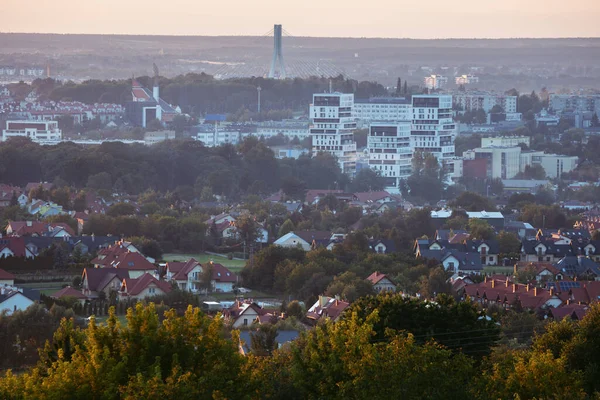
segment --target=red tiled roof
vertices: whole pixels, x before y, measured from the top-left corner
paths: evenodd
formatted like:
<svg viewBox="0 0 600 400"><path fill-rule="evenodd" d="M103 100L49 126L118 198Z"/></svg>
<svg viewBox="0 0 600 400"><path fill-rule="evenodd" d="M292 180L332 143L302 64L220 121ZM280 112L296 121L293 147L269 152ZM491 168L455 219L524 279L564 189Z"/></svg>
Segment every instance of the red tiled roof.
<svg viewBox="0 0 600 400"><path fill-rule="evenodd" d="M374 285L376 284L383 279L388 277L386 275L377 271L373 273L368 277L366 279L372 283Z"/></svg>
<svg viewBox="0 0 600 400"><path fill-rule="evenodd" d="M180 266L176 266L177 271L173 277L172 279L177 280L188 280L188 275L195 267L200 265L194 258L191 259L185 263L177 263L180 264L184 264ZM174 272L173 269L170 269L171 272Z"/></svg>
<svg viewBox="0 0 600 400"><path fill-rule="evenodd" d="M227 268L221 264L211 262L210 265L212 268L212 280L219 282L225 283L229 282L234 283L238 280L236 274L231 271ZM209 264L204 264L203 267L208 265Z"/></svg>
<svg viewBox="0 0 600 400"><path fill-rule="evenodd" d="M5 248L8 248L12 252L15 257L26 257L26 250L24 238L20 237L10 237L0 238L0 251Z"/></svg>
<svg viewBox="0 0 600 400"><path fill-rule="evenodd" d="M111 266L122 269L133 270L152 271L157 268L151 263L142 255L136 252L128 252L121 255L113 262Z"/></svg>
<svg viewBox="0 0 600 400"><path fill-rule="evenodd" d="M0 280L14 280L15 276L8 272L2 269L0 269Z"/></svg>
<svg viewBox="0 0 600 400"><path fill-rule="evenodd" d="M88 298L84 294L77 290L69 286L66 287L50 295L50 297L58 299L58 298L69 297L74 297L80 299L86 299Z"/></svg>
<svg viewBox="0 0 600 400"><path fill-rule="evenodd" d="M322 197L328 194L344 193L343 192L343 190L335 190L315 189L311 189L306 192L305 201L308 203L313 203L316 197Z"/></svg>
<svg viewBox="0 0 600 400"><path fill-rule="evenodd" d="M7 228L8 231L9 227L12 231L11 235L23 236L36 234L41 235L48 231L47 224L43 222L35 221L9 221Z"/></svg>
<svg viewBox="0 0 600 400"><path fill-rule="evenodd" d="M134 296L138 295L152 284L153 284L160 289L165 293L169 293L171 291L171 287L169 283L162 281L157 280L155 277L147 273L136 279L129 278L125 278L123 281L122 291L124 291L127 295Z"/></svg>
<svg viewBox="0 0 600 400"><path fill-rule="evenodd" d="M375 202L382 199L390 196L390 194L386 191L376 191L372 192L362 192L354 193L354 196L361 202Z"/></svg>

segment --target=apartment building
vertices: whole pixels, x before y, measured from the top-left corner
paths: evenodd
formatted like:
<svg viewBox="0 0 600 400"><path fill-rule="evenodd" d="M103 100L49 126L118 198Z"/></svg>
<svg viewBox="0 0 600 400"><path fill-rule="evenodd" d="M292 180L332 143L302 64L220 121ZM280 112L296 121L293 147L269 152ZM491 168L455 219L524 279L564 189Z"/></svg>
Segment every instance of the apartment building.
<svg viewBox="0 0 600 400"><path fill-rule="evenodd" d="M367 142L367 148L369 156L369 168L379 172L381 176L385 179L386 189L391 192L397 192L400 180L409 177L411 173L412 161L411 134L411 123L407 121L402 122L374 122L370 124Z"/></svg>

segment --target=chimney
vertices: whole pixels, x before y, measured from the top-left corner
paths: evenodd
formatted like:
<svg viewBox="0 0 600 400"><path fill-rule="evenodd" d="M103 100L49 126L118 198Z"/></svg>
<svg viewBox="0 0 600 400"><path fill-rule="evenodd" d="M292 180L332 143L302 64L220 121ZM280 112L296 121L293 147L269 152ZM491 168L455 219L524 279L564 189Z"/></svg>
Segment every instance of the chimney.
<svg viewBox="0 0 600 400"><path fill-rule="evenodd" d="M491 288L495 288L495 279L492 279L491 282Z"/></svg>
<svg viewBox="0 0 600 400"><path fill-rule="evenodd" d="M552 296L554 295L554 289L555 288L551 287L549 292L551 297Z"/></svg>
<svg viewBox="0 0 600 400"><path fill-rule="evenodd" d="M324 307L327 303L327 297L320 295L319 298L319 307Z"/></svg>
<svg viewBox="0 0 600 400"><path fill-rule="evenodd" d="M487 275L485 275L484 279L484 283L487 283L488 279L487 280Z"/></svg>
<svg viewBox="0 0 600 400"><path fill-rule="evenodd" d="M517 286L518 285L514 284L513 283L512 288L513 293L517 292Z"/></svg>
<svg viewBox="0 0 600 400"><path fill-rule="evenodd" d="M509 285L509 279L507 275L505 283L505 287L507 287L508 289Z"/></svg>
<svg viewBox="0 0 600 400"><path fill-rule="evenodd" d="M534 292L534 296L536 296L537 298L538 292L538 288L536 287L534 287L533 292Z"/></svg>
<svg viewBox="0 0 600 400"><path fill-rule="evenodd" d="M568 299L566 301L566 305L570 305L571 301L572 300Z"/></svg>
<svg viewBox="0 0 600 400"><path fill-rule="evenodd" d="M530 288L530 284L528 283L526 286L526 291L529 292Z"/></svg>

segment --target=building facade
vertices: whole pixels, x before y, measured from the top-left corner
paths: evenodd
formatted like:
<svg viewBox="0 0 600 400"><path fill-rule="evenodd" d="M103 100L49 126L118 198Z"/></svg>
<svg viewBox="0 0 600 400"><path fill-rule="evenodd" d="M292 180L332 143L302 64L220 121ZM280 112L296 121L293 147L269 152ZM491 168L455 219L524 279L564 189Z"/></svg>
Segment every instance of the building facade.
<svg viewBox="0 0 600 400"><path fill-rule="evenodd" d="M386 190L397 193L400 180L409 177L411 173L412 156L411 139L411 122L397 122L393 123L379 122L374 122L370 124L367 142L367 147L369 155L369 167L374 170L379 172L386 182Z"/></svg>
<svg viewBox="0 0 600 400"><path fill-rule="evenodd" d="M446 76L438 75L431 75L426 77L425 76L424 81L425 87L431 90L436 89L440 89L446 87L447 83L448 83L448 79Z"/></svg>
<svg viewBox="0 0 600 400"><path fill-rule="evenodd" d="M310 126L309 128L312 139L312 151L314 156L320 152L325 152L337 157L340 167L344 173L351 175L355 174L356 166L356 144L353 138L353 132L356 128L356 123L353 118L352 113L354 102L354 94L332 93L325 93L323 94L314 94L312 103L309 110L310 118Z"/></svg>
<svg viewBox="0 0 600 400"><path fill-rule="evenodd" d="M2 141L5 141L12 137L25 137L30 139L34 142L42 144L54 144L62 140L62 133L60 129L58 129L58 121L6 121L6 129L3 130L2 135Z"/></svg>
<svg viewBox="0 0 600 400"><path fill-rule="evenodd" d="M373 121L410 121L412 117L411 108L411 103L404 98L380 97L366 100L357 100L355 101L352 113L354 118L358 121L367 123Z"/></svg>
<svg viewBox="0 0 600 400"><path fill-rule="evenodd" d="M459 106L464 111L476 111L482 109L488 114L496 104L501 107L507 115L508 114L517 113L517 96L510 96L502 94L498 94L485 92L457 92L453 94L453 101L455 106Z"/></svg>
<svg viewBox="0 0 600 400"><path fill-rule="evenodd" d="M452 95L414 95L412 98L412 115L411 138L411 146L414 151L420 151L433 154L439 160L449 159L455 157L455 149L454 142L457 132L457 128L452 117Z"/></svg>
<svg viewBox="0 0 600 400"><path fill-rule="evenodd" d="M524 136L498 136L494 137L485 137L481 139L481 148L494 147L514 147L524 144L530 147L530 137Z"/></svg>

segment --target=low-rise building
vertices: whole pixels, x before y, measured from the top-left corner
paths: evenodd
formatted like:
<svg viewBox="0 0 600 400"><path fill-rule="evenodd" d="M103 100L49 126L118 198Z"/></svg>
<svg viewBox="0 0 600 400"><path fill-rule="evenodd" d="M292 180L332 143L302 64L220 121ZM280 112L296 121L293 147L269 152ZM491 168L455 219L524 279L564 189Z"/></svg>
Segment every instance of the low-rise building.
<svg viewBox="0 0 600 400"><path fill-rule="evenodd" d="M21 137L28 138L34 142L42 144L55 144L62 140L62 133L58 126L58 121L6 121L6 128L2 132L2 141L6 141L13 137Z"/></svg>
<svg viewBox="0 0 600 400"><path fill-rule="evenodd" d="M370 275L367 279L373 286L373 290L377 293L386 292L396 292L396 285L392 281L386 274L380 273L377 271Z"/></svg>

